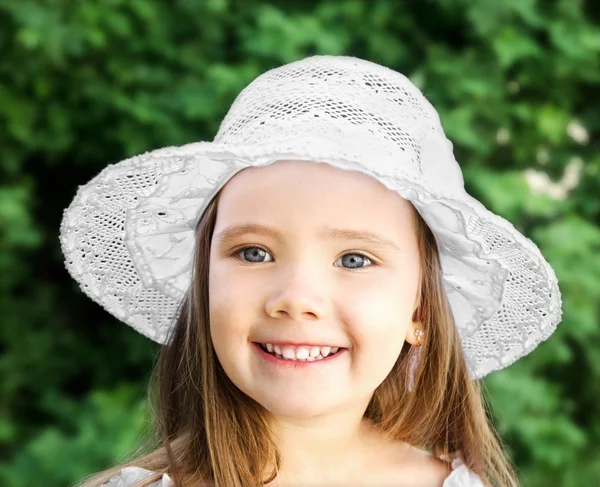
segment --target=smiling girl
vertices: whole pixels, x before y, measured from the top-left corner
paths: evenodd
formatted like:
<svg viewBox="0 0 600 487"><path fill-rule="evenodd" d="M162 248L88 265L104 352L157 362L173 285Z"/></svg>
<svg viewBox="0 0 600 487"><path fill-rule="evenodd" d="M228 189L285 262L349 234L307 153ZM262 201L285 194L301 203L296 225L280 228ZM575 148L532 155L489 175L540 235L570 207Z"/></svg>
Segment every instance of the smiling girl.
<svg viewBox="0 0 600 487"><path fill-rule="evenodd" d="M150 388L156 392L153 445L149 452L87 478L77 487L174 486L213 485L217 487L365 486L448 487L516 486L517 476L487 416L481 379L526 355L554 331L561 318L561 300L556 277L534 243L465 192L462 175L434 108L407 77L383 66L350 56L314 56L265 72L239 93L213 141L160 149L111 165L78 191L62 222L61 241L67 268L86 294L123 322L162 345Z"/></svg>

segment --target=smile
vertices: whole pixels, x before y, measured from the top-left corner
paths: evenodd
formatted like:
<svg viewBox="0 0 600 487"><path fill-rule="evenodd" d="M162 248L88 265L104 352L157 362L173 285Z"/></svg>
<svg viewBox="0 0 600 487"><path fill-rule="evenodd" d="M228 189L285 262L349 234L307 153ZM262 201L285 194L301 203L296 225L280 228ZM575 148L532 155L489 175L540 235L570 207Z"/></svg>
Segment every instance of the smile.
<svg viewBox="0 0 600 487"><path fill-rule="evenodd" d="M305 359L299 358L286 358L278 354L274 351L271 353L259 343L252 343L254 349L257 350L260 356L270 363L276 365L286 368L298 368L317 367L338 362L340 358L344 356L349 349L344 348L340 348L334 353L329 353L325 358L320 354L316 357L309 357Z"/></svg>

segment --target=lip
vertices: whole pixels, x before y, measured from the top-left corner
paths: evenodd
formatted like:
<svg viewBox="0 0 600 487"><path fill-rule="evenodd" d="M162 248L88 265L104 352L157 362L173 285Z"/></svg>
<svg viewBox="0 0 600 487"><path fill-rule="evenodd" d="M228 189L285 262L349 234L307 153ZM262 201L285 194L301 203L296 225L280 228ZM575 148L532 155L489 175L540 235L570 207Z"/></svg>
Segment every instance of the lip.
<svg viewBox="0 0 600 487"><path fill-rule="evenodd" d="M310 361L296 361L281 359L265 351L261 348L260 344L256 342L252 342L253 347L257 350L260 355L270 363L284 368L293 369L305 369L311 367L316 367L333 363L339 358L345 355L349 350L345 348L341 349L335 354L320 360Z"/></svg>

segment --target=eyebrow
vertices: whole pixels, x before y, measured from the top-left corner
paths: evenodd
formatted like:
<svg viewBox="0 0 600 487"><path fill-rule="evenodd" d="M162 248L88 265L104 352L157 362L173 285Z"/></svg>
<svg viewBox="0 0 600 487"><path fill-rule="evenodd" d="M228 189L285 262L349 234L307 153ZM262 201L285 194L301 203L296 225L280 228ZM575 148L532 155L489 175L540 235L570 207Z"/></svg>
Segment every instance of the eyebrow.
<svg viewBox="0 0 600 487"><path fill-rule="evenodd" d="M402 250L392 241L374 232L326 227L322 227L319 236L336 240L349 240L358 241L370 246L384 250L392 250L398 252ZM247 223L245 224L235 224L225 228L216 237L217 242L221 245L226 245L234 241L241 236L252 233L253 234L264 235L282 242L282 237L279 231L271 227L257 224Z"/></svg>

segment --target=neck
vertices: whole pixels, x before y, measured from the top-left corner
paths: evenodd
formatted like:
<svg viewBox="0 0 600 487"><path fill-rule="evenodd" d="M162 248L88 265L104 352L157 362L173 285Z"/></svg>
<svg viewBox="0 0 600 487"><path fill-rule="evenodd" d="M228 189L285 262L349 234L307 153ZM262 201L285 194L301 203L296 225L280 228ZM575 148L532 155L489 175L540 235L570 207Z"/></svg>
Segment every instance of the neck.
<svg viewBox="0 0 600 487"><path fill-rule="evenodd" d="M376 467L374 463L380 460L383 449L388 443L383 440L369 421L363 418L350 430L346 421L344 428L336 429L314 428L301 428L296 425L287 424L280 429L279 449L281 453L281 466L275 479L267 487L291 487L300 486L307 487L329 485L348 485L356 482L357 478L364 477L365 472L371 471ZM267 472L275 471L275 466L271 465Z"/></svg>

